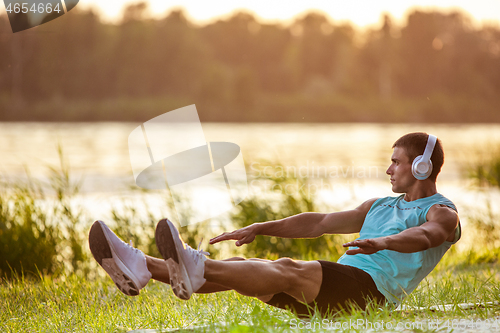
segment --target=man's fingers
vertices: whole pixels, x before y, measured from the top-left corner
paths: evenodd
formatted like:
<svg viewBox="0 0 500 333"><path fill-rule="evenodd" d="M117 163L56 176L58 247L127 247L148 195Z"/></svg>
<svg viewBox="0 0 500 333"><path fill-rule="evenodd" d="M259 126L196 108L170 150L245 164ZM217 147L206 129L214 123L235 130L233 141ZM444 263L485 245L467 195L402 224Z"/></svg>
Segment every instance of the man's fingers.
<svg viewBox="0 0 500 333"><path fill-rule="evenodd" d="M221 241L234 239L238 239L239 238L235 237L234 233L222 233L224 234L215 237L211 239L209 243L212 244L214 244Z"/></svg>
<svg viewBox="0 0 500 333"><path fill-rule="evenodd" d="M214 244L221 241L230 240L235 240L239 241L235 244L239 246L252 241L253 240L247 240L248 236L248 232L242 232L238 230L228 233L224 233L211 239L209 243Z"/></svg>
<svg viewBox="0 0 500 333"><path fill-rule="evenodd" d="M346 251L346 254L350 255L359 254L357 253L365 254L369 254L377 252L377 250L375 250L371 240L367 239L363 239L365 240L358 240L350 242L343 244L344 247L357 247L357 249L350 249Z"/></svg>
<svg viewBox="0 0 500 333"><path fill-rule="evenodd" d="M248 243L245 238L243 238L238 240L237 239L236 243L233 243L237 246L240 246L244 244Z"/></svg>
<svg viewBox="0 0 500 333"><path fill-rule="evenodd" d="M211 239L210 238L209 244L214 244L221 241L222 240L223 240L221 235L219 236L217 236Z"/></svg>
<svg viewBox="0 0 500 333"><path fill-rule="evenodd" d="M364 242L356 241L352 241L354 242L349 242L342 245L345 247L357 247L365 245L362 243Z"/></svg>
<svg viewBox="0 0 500 333"><path fill-rule="evenodd" d="M352 255L360 253L364 253L363 249L357 248L359 249L354 249L348 250L347 249L346 254L351 255Z"/></svg>
<svg viewBox="0 0 500 333"><path fill-rule="evenodd" d="M237 246L240 246L246 243L245 238L241 239L240 239L235 242L236 247Z"/></svg>
<svg viewBox="0 0 500 333"><path fill-rule="evenodd" d="M372 244L370 239L364 239L362 240L358 240L350 242L343 244L344 247L360 247L366 246L370 246L374 245Z"/></svg>
<svg viewBox="0 0 500 333"><path fill-rule="evenodd" d="M209 244L213 244L217 243L221 241L222 240L217 237L212 238L209 242Z"/></svg>
<svg viewBox="0 0 500 333"><path fill-rule="evenodd" d="M255 237L250 236L252 235L248 235L238 240L235 244L236 246L240 246L245 244L250 243L254 240Z"/></svg>
<svg viewBox="0 0 500 333"><path fill-rule="evenodd" d="M211 239L209 243L212 244L219 243L217 242L228 240L236 240L235 246L240 246L249 243L253 241L255 237L255 234L251 232L248 228L242 228L244 229L239 229L229 233L224 233Z"/></svg>

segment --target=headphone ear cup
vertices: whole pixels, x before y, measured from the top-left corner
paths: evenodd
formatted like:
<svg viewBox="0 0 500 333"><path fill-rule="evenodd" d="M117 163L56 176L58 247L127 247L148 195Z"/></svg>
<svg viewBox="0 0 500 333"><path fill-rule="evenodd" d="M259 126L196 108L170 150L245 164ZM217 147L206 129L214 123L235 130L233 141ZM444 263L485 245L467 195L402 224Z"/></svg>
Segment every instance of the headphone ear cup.
<svg viewBox="0 0 500 333"><path fill-rule="evenodd" d="M428 178L432 172L433 167L432 166L432 161L431 163L430 159L428 163L423 162L423 155L418 155L414 160L412 164L412 173L415 178L419 180L424 180Z"/></svg>

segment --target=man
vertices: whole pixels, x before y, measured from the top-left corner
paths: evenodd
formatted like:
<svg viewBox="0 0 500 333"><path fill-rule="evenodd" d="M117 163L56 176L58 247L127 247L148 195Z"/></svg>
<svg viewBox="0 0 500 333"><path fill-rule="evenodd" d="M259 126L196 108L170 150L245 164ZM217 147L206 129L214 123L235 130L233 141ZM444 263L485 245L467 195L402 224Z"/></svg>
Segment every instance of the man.
<svg viewBox="0 0 500 333"><path fill-rule="evenodd" d="M292 309L302 316L307 316L315 305L322 314L355 305L363 309L370 303L377 304L388 302L397 304L417 287L418 283L428 275L452 244L456 243L460 237L460 223L454 204L436 191L436 180L444 161L444 154L441 143L436 137L423 133L409 133L395 142L390 165L386 172L390 177L393 193L404 193L400 196L369 200L352 210L327 214L313 213L304 213L279 220L253 224L244 228L212 238L211 244L227 240L236 240L236 246L251 243L257 235L291 238L313 238L328 234L342 234L359 233L359 239L343 245L351 247L337 262L319 261L297 261L287 258L275 260L233 258L225 260L212 260L205 257L206 252L195 250L184 244L172 222L165 219L159 222L156 231L156 244L165 261L145 255L140 251L123 242L101 221L95 222L89 234L90 247L95 258L108 273L121 291L128 295L137 295L151 278L170 284L175 295L184 300L189 299L192 293L206 293L234 290L243 295L256 297L270 305Z"/></svg>

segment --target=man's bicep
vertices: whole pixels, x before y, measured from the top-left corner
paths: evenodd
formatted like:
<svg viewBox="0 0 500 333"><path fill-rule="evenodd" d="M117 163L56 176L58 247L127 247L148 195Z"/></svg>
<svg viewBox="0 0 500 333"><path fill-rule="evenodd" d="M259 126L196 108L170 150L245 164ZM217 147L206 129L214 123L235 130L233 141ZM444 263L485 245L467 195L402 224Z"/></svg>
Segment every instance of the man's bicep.
<svg viewBox="0 0 500 333"><path fill-rule="evenodd" d="M427 222L426 222L420 226L425 229L427 235L431 243L431 247L435 247L440 245L450 237L454 233L459 221L457 213L453 210L447 206L435 205L429 211L427 215Z"/></svg>
<svg viewBox="0 0 500 333"><path fill-rule="evenodd" d="M376 198L367 201L362 204L353 210L349 210L327 214L320 223L320 227L323 234L343 234L356 233L360 231L363 224L366 216L368 212L373 204L377 200Z"/></svg>

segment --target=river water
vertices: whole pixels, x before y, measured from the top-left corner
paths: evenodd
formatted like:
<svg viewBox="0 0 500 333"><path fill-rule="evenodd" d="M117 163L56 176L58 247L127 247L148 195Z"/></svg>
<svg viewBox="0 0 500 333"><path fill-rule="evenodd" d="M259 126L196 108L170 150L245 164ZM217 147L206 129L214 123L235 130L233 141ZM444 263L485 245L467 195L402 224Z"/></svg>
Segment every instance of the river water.
<svg viewBox="0 0 500 333"><path fill-rule="evenodd" d="M438 190L457 204L464 223L469 215L485 208L488 201L492 203L493 210L498 211L500 199L498 191L475 188L464 176L464 171L468 164L486 156L491 149L500 146L500 125L475 125L359 124L242 123L202 123L206 141L226 141L238 144L247 166L248 181L250 193L272 192L264 182L255 178L260 173L261 178L286 175L317 180L314 189L324 210L352 208L368 198L392 195L388 176L384 173L390 161L392 143L407 132L422 131L432 133L442 140L446 154L444 166L438 180ZM81 180L81 201L96 219L106 215L111 205L125 197L132 195L131 189L135 186L128 150L128 136L140 123L0 123L0 174L8 178L25 177L27 169L34 178L44 179L47 175L47 167L59 165L57 145L62 145L65 160L70 164L72 178ZM159 204L151 198L151 205Z"/></svg>

